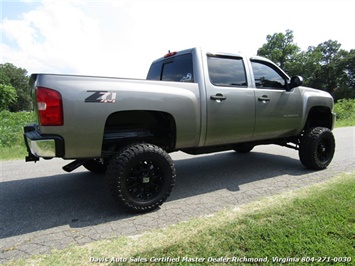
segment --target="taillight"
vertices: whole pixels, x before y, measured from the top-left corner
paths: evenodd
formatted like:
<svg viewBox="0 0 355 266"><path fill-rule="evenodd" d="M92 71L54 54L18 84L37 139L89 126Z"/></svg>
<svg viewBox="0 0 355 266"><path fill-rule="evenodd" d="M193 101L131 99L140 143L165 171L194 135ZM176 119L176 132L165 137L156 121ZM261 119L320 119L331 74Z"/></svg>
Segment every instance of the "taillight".
<svg viewBox="0 0 355 266"><path fill-rule="evenodd" d="M39 116L40 124L43 126L59 126L63 125L63 115L62 98L60 93L54 90L42 87L38 87L36 93L36 97L37 105Z"/></svg>

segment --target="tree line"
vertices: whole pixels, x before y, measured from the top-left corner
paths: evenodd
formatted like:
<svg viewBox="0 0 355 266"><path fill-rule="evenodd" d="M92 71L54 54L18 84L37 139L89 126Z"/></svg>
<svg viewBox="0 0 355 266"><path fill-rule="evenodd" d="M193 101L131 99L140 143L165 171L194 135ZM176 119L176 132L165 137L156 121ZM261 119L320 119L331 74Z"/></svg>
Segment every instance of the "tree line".
<svg viewBox="0 0 355 266"><path fill-rule="evenodd" d="M341 49L341 44L336 41L330 40L324 42L316 46L310 46L306 51L302 51L294 42L293 30L286 30L286 33L276 33L272 35L268 35L266 39L268 41L262 47L258 49L257 54L268 58L279 65L287 73L291 76L298 75L304 77L304 85L310 87L324 90L328 92L337 100L345 98L355 98L355 48L348 51Z"/></svg>
<svg viewBox="0 0 355 266"><path fill-rule="evenodd" d="M16 112L31 109L31 102L30 91L31 87L29 84L29 76L26 69L21 68L17 67L10 63L6 63L4 64L0 64L0 111L7 110L12 112Z"/></svg>
<svg viewBox="0 0 355 266"><path fill-rule="evenodd" d="M294 43L294 36L292 30L286 30L286 33L275 33L266 37L266 43L262 47L258 49L257 54L268 58L277 64L291 76L298 75L304 77L304 85L315 88L324 90L332 94L335 100L346 98L355 98L355 48L348 51L341 49L341 44L336 41L330 40L324 42L316 46L311 46L305 51L301 51L300 47ZM16 112L31 109L31 103L29 79L30 78L26 69L17 67L10 63L0 64L0 111L5 110Z"/></svg>

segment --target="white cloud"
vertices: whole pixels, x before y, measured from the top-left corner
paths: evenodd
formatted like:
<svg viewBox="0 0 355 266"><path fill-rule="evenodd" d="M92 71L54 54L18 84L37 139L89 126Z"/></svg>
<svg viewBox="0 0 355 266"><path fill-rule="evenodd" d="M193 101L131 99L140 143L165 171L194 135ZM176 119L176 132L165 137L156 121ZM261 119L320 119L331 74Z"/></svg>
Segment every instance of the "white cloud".
<svg viewBox="0 0 355 266"><path fill-rule="evenodd" d="M355 18L353 14L355 2L351 0L325 1L279 1L275 0L265 1L252 0L248 1L192 1L149 1L145 0L117 1L45 1L33 6L32 10L24 13L16 19L5 19L1 22L2 40L2 62L11 62L17 66L25 68L30 72L47 72L144 78L152 60L162 56L169 50L178 50L198 46L212 46L219 50L248 52L255 54L265 41L266 35L284 31L288 29L294 30L295 42L304 49L311 45L316 45L329 39L338 40L345 49L355 48Z"/></svg>
<svg viewBox="0 0 355 266"><path fill-rule="evenodd" d="M92 52L100 49L100 32L98 26L98 21L87 16L77 5L65 2L56 3L54 2L45 2L39 8L24 14L20 20L11 20L5 19L1 28L4 36L17 44L17 47L11 47L3 43L4 55L4 61L14 62L21 59L31 66L32 63L40 62L38 66L42 65L46 68L41 71L62 70L71 69L79 71L78 65L85 70L85 66L91 65L96 54Z"/></svg>

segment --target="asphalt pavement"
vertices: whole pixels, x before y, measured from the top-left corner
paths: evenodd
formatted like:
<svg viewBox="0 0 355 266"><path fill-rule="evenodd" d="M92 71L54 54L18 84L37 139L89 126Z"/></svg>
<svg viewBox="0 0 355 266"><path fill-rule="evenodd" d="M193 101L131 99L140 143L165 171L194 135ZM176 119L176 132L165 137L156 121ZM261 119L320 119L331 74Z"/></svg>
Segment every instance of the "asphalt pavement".
<svg viewBox="0 0 355 266"><path fill-rule="evenodd" d="M249 154L240 154L230 151L205 155L193 156L178 152L171 154L177 170L177 180L171 196L158 210L145 214L130 214L117 207L105 188L103 176L90 173L82 167L71 173L64 172L61 168L69 162L60 159L56 159L34 163L25 163L24 160L0 162L0 264L12 259L27 257L34 254L48 253L53 249L62 249L72 244L79 245L102 239L109 239L124 235L136 235L155 228L161 228L193 218L211 214L229 207L235 207L268 196L304 187L327 180L342 172L353 172L355 168L355 127L335 128L336 151L333 161L327 169L322 171L310 171L300 163L297 151L274 145L257 146Z"/></svg>

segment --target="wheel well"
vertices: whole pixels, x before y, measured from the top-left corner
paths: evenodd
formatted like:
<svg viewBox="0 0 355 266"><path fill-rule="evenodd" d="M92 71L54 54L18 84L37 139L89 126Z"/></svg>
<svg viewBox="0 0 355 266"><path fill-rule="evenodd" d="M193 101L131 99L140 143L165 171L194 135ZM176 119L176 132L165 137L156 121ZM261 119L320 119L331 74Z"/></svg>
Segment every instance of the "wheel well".
<svg viewBox="0 0 355 266"><path fill-rule="evenodd" d="M176 126L174 118L168 113L156 111L146 111L143 110L139 111L124 111L113 113L106 119L102 148L103 156L106 152L109 154L116 151L126 144L137 142L146 142L157 145L167 151L171 151L174 150L176 137Z"/></svg>
<svg viewBox="0 0 355 266"><path fill-rule="evenodd" d="M327 128L332 129L332 123L333 123L331 111L328 107L312 107L309 112L308 115L305 127L305 129L308 128L321 126Z"/></svg>

